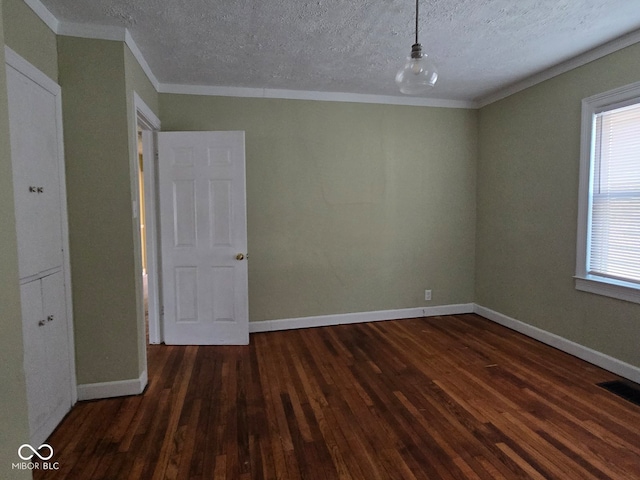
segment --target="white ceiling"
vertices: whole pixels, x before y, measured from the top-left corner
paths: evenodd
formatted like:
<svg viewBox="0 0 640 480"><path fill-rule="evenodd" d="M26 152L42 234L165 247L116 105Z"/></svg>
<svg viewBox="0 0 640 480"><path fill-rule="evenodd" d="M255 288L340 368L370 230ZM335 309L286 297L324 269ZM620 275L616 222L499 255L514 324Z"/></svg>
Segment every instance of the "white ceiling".
<svg viewBox="0 0 640 480"><path fill-rule="evenodd" d="M223 86L398 96L393 77L408 54L414 39L414 0L40 0L60 22L126 27L159 81L164 84ZM535 74L640 28L640 0L420 0L420 42L437 64L440 77L429 98L474 102Z"/></svg>

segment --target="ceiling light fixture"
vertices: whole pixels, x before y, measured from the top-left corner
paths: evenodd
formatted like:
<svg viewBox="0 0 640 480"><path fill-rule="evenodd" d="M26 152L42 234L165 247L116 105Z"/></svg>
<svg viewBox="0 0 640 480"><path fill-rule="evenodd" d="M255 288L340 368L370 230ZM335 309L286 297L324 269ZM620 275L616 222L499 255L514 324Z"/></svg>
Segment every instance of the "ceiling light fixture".
<svg viewBox="0 0 640 480"><path fill-rule="evenodd" d="M418 40L419 0L416 0L415 31L415 42L412 46L410 55L407 59L405 66L397 73L395 80L399 88L401 93L409 95L418 95L426 93L434 86L438 78L438 74L435 66L427 54L422 52L422 47Z"/></svg>

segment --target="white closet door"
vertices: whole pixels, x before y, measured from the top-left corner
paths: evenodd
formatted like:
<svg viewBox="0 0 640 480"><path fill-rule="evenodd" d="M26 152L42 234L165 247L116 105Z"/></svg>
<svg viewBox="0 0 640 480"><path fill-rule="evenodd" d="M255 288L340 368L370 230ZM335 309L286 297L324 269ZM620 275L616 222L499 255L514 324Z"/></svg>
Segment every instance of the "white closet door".
<svg viewBox="0 0 640 480"><path fill-rule="evenodd" d="M23 316L24 358L31 440L35 444L40 444L48 437L69 410L72 403L71 393L72 381L68 360L69 350L63 272L56 273L21 285L21 296Z"/></svg>
<svg viewBox="0 0 640 480"><path fill-rule="evenodd" d="M41 280L35 280L21 286L21 297L23 324L24 352L24 363L28 404L30 432L34 433L46 422L49 412L48 404L49 400L47 394L51 380L50 376L41 374L47 370L46 348L47 336L45 331L46 323L43 312L42 301Z"/></svg>
<svg viewBox="0 0 640 480"><path fill-rule="evenodd" d="M47 392L48 402L47 437L55 427L62 419L72 404L71 392L72 388L72 382L68 356L70 355L69 340L67 325L64 283L62 271L42 278L42 307L45 324L44 329L46 337L45 348L45 356L47 364L47 372L50 379Z"/></svg>
<svg viewBox="0 0 640 480"><path fill-rule="evenodd" d="M63 265L62 247L60 180L58 170L58 138L56 114L56 96L7 64L7 83L10 120L10 133L16 216L20 277L24 278Z"/></svg>
<svg viewBox="0 0 640 480"><path fill-rule="evenodd" d="M5 47L10 134L19 264L23 318L24 364L29 414L31 445L40 445L52 432L76 400L73 346L72 316L68 266L66 231L66 207L62 137L60 89L58 85L10 49Z"/></svg>

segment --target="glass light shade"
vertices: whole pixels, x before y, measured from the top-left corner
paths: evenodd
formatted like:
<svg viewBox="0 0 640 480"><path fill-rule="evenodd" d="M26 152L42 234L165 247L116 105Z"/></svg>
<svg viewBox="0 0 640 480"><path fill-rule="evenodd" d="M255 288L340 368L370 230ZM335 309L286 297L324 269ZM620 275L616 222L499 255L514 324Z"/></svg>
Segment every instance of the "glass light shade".
<svg viewBox="0 0 640 480"><path fill-rule="evenodd" d="M397 74L395 80L402 94L417 95L426 93L434 86L438 78L437 69L427 54L422 53L421 45L415 44L412 48L411 56L407 58L406 64Z"/></svg>

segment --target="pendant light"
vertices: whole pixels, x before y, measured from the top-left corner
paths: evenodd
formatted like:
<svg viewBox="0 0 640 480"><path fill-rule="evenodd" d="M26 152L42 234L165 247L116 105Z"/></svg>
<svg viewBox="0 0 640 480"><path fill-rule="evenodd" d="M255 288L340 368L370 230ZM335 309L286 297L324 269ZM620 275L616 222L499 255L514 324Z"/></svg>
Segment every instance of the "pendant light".
<svg viewBox="0 0 640 480"><path fill-rule="evenodd" d="M415 31L415 42L412 46L410 55L407 59L405 66L397 73L395 80L399 88L401 93L409 95L418 95L426 93L434 86L438 78L438 74L435 66L427 54L422 52L422 47L418 40L418 30L419 0L416 0Z"/></svg>

